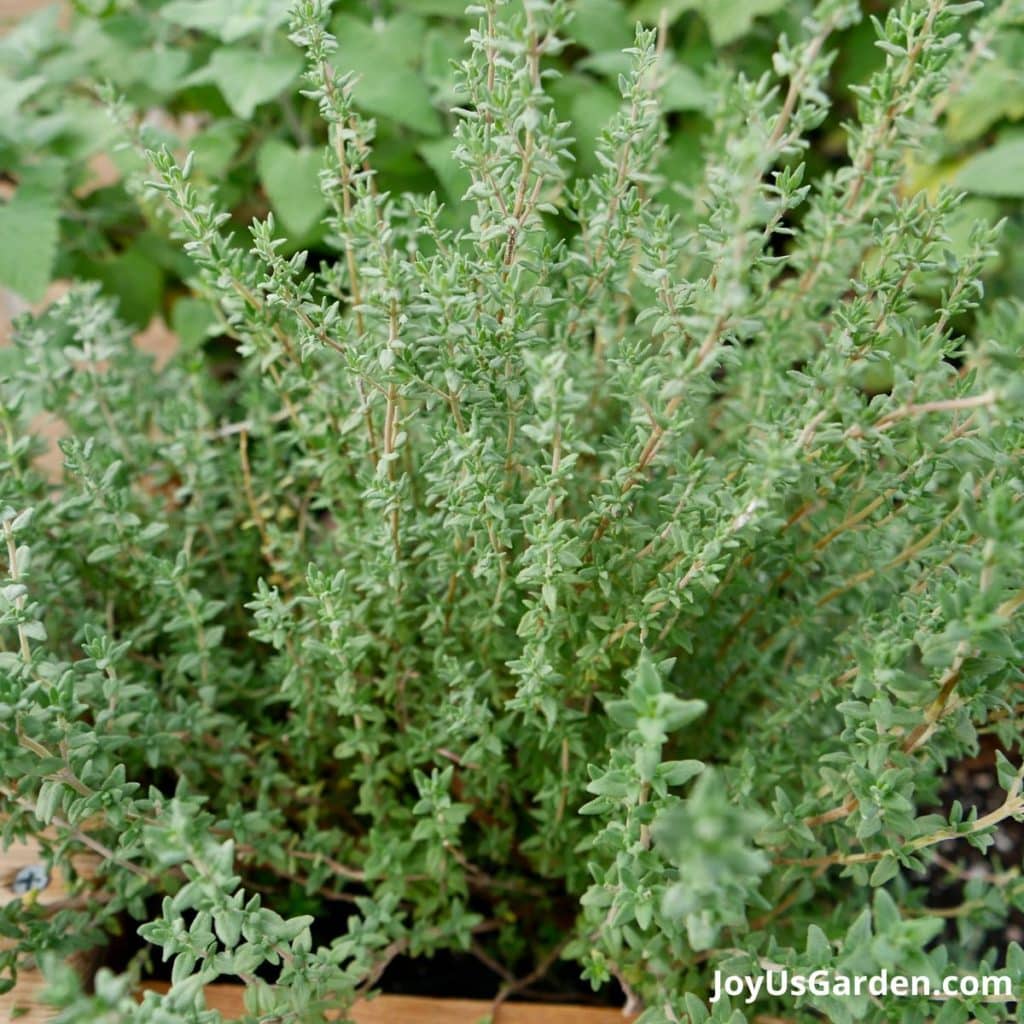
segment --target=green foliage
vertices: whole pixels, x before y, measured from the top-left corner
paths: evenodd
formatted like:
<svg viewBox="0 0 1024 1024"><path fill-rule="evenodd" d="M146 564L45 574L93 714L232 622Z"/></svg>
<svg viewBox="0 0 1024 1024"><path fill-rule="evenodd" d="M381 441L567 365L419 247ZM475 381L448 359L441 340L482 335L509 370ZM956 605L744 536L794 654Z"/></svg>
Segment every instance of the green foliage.
<svg viewBox="0 0 1024 1024"><path fill-rule="evenodd" d="M61 169L53 163L44 163L35 166L23 176L19 188L11 200L0 208L0 237L11 242L0 248L0 284L33 301L37 301L42 297L49 282L59 236L59 209L54 199L55 179L60 179Z"/></svg>
<svg viewBox="0 0 1024 1024"><path fill-rule="evenodd" d="M1024 197L1024 136L1000 142L972 158L959 172L956 179L957 183L970 191L984 195Z"/></svg>
<svg viewBox="0 0 1024 1024"><path fill-rule="evenodd" d="M306 64L280 47L286 14L276 2L227 16L215 0L178 1L155 13L126 4L83 33L162 32L184 96L223 108L180 162L166 128L140 117L137 90L163 88L126 65L108 90L135 229L125 250L189 285L171 313L185 344L158 374L110 300L86 282L20 329L0 387L0 773L5 837L38 833L55 859L87 846L102 857L101 896L86 885L52 917L28 901L3 908L4 964L95 943L129 916L147 948L170 963L171 992L133 1000L132 973L102 972L88 995L49 960L62 1023L216 1021L201 988L221 978L245 983L248 1020L307 1022L374 989L395 957L457 950L502 964L528 988L561 955L596 986L614 978L647 1024L757 1019L926 1021L936 1009L921 997L706 1005L713 971L749 972L766 962L801 971L1024 974L1020 948L992 949L989 936L1024 906L1024 889L993 845L1004 822L1024 820L1019 744L1024 557L1021 477L1024 311L1019 300L985 296L983 273L1007 284L999 233L949 188L909 188L917 167L943 167L953 143L936 124L954 95L967 96L983 50L1014 8L908 0L872 23L879 58L856 85L843 158L821 160L816 143L834 120L833 47L858 29L857 3L822 0L749 75L726 68L698 81L641 26L625 55L593 64L618 90L579 102L581 131L564 117L556 72L578 75L564 0L476 6L455 76L413 96L366 89L349 65L387 49L399 83L428 71L415 55L450 5L429 0L357 27L319 0L301 0L285 28ZM451 198L392 188L376 168L426 95L433 109L412 140ZM983 741L997 744L1002 805L987 811L948 798L942 783ZM42 410L66 423L60 482L43 477L29 423ZM665 111L704 111L701 149L683 171ZM251 192L254 165L273 211L241 230L230 206ZM1004 1007L967 997L937 1019L1006 1020ZM590 45L609 46L609 2L580 11ZM931 906L931 876L964 889L956 907ZM294 139L259 111L274 103L307 137ZM748 22L707 5L728 38Z"/></svg>
<svg viewBox="0 0 1024 1024"><path fill-rule="evenodd" d="M703 0L671 0L666 4L657 3L652 0L643 0L639 11L653 20L657 19L664 8L669 18L675 18L686 11L699 11L707 25L712 42L718 45L730 44L748 32L757 16L776 12L784 5L782 0Z"/></svg>
<svg viewBox="0 0 1024 1024"><path fill-rule="evenodd" d="M242 232L252 216L274 211L291 247L309 247L318 258L330 255L318 232L305 230L312 216L310 181L302 174L298 202L309 213L281 215L283 146L307 154L325 141L314 103L294 90L301 65L288 40L288 4L283 0L102 0L76 3L70 31L58 31L56 7L26 19L0 41L0 171L34 193L40 151L59 172L48 178L42 208L0 214L4 231L33 241L25 259L0 268L0 283L34 301L47 277L96 279L120 304L120 314L141 328L157 313L169 321L192 267L160 244L125 193L125 176L137 168L125 154L95 162L112 151L109 127L90 97L98 83L111 82L135 109L145 111L177 152L195 151L195 180L217 188L219 204ZM559 117L574 124L572 178L595 173L595 142L619 100L618 77L630 67L621 50L636 21L667 25L661 98L669 139L659 171L679 186L697 186L720 74L773 75L774 40L780 33L797 38L812 1L654 0L572 0L572 45L545 59L562 78L548 84ZM449 203L444 226L465 226L456 207L467 185L450 158L449 140L463 100L454 70L472 23L461 0L394 0L383 7L365 0L339 0L330 23L339 45L332 58L339 70L359 75L351 96L356 111L376 118L374 167L380 187L393 192L442 190ZM961 164L992 146L991 131L1010 132L1024 114L1024 81L1020 75L1024 19L1019 0L1002 0L968 29L968 56L934 111L944 118L945 144L930 152L920 174L956 184ZM833 98L808 165L816 173L841 163L841 125L856 114L849 87L865 79L883 57L867 19L833 34L830 45L837 57L823 84ZM982 166L982 177L967 169L968 187L985 195L1014 198L1014 188ZM128 253L137 275L146 287L128 289L118 257ZM1001 269L1007 293L1019 288L1022 270L1009 260ZM1019 232L1019 209L1004 202L987 213L991 223L1012 209ZM674 189L661 199L682 203ZM252 159L266 148L277 158ZM872 12L889 4L866 4Z"/></svg>
<svg viewBox="0 0 1024 1024"><path fill-rule="evenodd" d="M251 119L257 107L272 100L296 80L301 70L301 63L293 52L262 52L257 46L223 46L215 50L208 63L188 78L189 84L209 82L215 84L233 113L242 119ZM258 67L259 73L253 73Z"/></svg>
<svg viewBox="0 0 1024 1024"><path fill-rule="evenodd" d="M305 237L319 224L328 204L319 186L319 173L322 163L322 151L311 147L296 149L279 140L271 139L261 148L258 159L261 179L274 212L284 229L297 238Z"/></svg>

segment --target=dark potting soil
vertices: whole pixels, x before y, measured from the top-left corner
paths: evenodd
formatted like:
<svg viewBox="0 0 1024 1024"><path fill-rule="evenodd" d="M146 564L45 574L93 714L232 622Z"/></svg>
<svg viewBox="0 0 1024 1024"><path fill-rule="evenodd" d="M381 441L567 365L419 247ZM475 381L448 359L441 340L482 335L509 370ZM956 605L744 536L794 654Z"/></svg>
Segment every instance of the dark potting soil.
<svg viewBox="0 0 1024 1024"><path fill-rule="evenodd" d="M966 884L973 878L985 879L991 884L1024 861L1024 823L1009 818L1000 823L995 830L993 843L984 853L962 840L949 840L936 846L938 856L927 871L929 890L928 907L947 912L964 904ZM982 737L978 754L952 765L941 786L939 803L933 810L945 815L956 800L962 804L965 819L973 807L979 818L1003 805L1006 792L997 784L996 755L1001 750L1014 764L1020 756L1002 747L991 735ZM1004 966L1007 947L1012 942L1024 944L1024 912L1014 907L1003 922L995 922L971 948L970 952L976 956L987 950L995 950L997 966ZM937 942L956 943L960 941L957 915L950 915L943 934L938 937Z"/></svg>
<svg viewBox="0 0 1024 1024"><path fill-rule="evenodd" d="M502 980L472 955L459 953L441 952L430 958L398 957L382 975L379 987L381 992L397 995L412 995L435 998L493 999L498 993ZM532 1001L565 1002L584 1004L622 1006L626 1001L621 989L614 981L596 992L580 978L578 968L571 963L563 962L553 966L543 979L530 988L529 994L516 994L515 999L528 998Z"/></svg>

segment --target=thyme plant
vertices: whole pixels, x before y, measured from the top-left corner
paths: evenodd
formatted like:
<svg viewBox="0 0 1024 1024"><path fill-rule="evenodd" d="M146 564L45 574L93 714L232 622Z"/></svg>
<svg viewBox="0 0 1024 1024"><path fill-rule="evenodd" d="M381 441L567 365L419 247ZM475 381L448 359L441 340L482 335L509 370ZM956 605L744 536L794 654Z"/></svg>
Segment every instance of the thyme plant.
<svg viewBox="0 0 1024 1024"><path fill-rule="evenodd" d="M992 846L1002 825L1024 819L1019 731L1024 563L1021 471L1024 311L1015 299L984 300L982 273L1000 244L989 226L953 235L958 193L907 189L908 156L934 145L935 110L979 60L971 45L1012 7L905 0L873 23L884 62L857 90L844 165L812 176L804 160L830 107L831 40L861 17L850 0L820 0L796 37L780 37L771 76L721 76L700 182L666 201L663 36L639 29L620 83L621 107L600 136L591 175L570 174L573 127L555 116L549 78L571 28L566 0L485 3L459 68L460 117L451 152L468 175L465 228L452 228L435 196L387 194L375 182L372 126L352 104L353 77L335 68L324 0L299 0L290 27L329 138L320 173L332 259L285 253L272 216L240 235L182 156L155 145L112 93L115 119L151 166L134 194L152 226L179 239L235 356L226 368L194 341L159 375L94 285L84 285L20 328L14 369L3 382L0 514L7 562L0 597L0 732L5 837L37 833L54 858L86 847L102 859L100 878L54 910L23 901L3 909L4 963L93 944L126 925L170 965L170 992L132 997L141 959L122 975L103 971L89 994L54 967L62 1022L217 1022L201 991L218 978L243 982L249 1021L310 1022L374 989L396 957L462 951L495 968L499 1000L538 986L557 959L572 961L595 987L613 981L645 1024L756 1019L1006 1021L1010 1009L975 999L805 997L757 1004L710 1002L712 972L809 971L1024 974L1024 952L992 938L1024 904L1024 885ZM952 766L983 748L995 753L1004 800L992 811L950 797ZM59 485L39 473L29 417L44 408L67 424ZM930 905L937 879L963 893L955 907Z"/></svg>

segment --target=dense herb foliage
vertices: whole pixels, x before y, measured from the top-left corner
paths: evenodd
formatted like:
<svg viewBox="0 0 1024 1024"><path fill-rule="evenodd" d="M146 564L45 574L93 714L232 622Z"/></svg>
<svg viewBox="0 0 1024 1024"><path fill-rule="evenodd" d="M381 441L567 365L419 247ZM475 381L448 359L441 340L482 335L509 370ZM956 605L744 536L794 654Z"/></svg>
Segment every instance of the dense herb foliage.
<svg viewBox="0 0 1024 1024"><path fill-rule="evenodd" d="M217 1021L200 989L219 978L245 981L250 1020L308 1022L374 988L395 956L466 950L507 972L502 997L534 986L558 956L576 963L595 986L615 980L645 1022L743 1021L775 1011L787 1019L1005 1021L1003 1004L809 996L802 1004L707 1005L714 970L817 969L933 975L1005 969L1024 982L1024 953L989 939L1024 902L1020 879L990 849L1001 823L1024 817L1018 734L1024 564L1021 476L1024 316L1015 299L983 299L981 273L1000 256L997 230L965 226L957 193L908 187L908 168L938 160L935 120L972 79L987 41L1019 10L908 0L873 24L881 60L857 87L846 161L812 168L807 148L828 116L833 38L860 26L857 3L825 0L776 49L770 74L720 76L699 173L689 185L666 179L663 95L673 68L655 31L639 30L619 82L621 101L579 174L572 170L573 127L557 114L550 71L568 47L571 9L561 0L482 6L458 71L453 157L470 183L451 220L434 197L385 191L374 174L374 127L354 104L354 77L339 71L325 3L301 0L289 28L328 138L320 171L326 256L316 264L284 242L271 215L240 237L213 193L110 92L115 121L151 167L132 189L149 230L182 240L195 295L217 312L211 332L233 343L226 367L196 338L159 374L95 285L83 285L20 328L12 373L1 382L0 514L7 556L0 602L0 747L6 835L45 832L55 856L86 846L103 857L102 888L49 914L27 902L2 912L17 953L92 944L131 917L147 945L173 961L170 993L134 1002L131 975L102 974L91 996L62 974L63 1021ZM944 801L943 779L984 740L996 744L1002 806L987 814ZM45 409L68 426L60 484L39 473L29 420ZM954 908L927 905L936 872L959 885L968 848L989 852Z"/></svg>

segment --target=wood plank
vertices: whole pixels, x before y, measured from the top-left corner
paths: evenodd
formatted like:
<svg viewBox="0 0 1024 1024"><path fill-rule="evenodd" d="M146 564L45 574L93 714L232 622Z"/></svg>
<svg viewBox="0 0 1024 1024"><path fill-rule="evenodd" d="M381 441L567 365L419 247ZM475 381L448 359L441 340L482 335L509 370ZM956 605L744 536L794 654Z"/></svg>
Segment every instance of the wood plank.
<svg viewBox="0 0 1024 1024"><path fill-rule="evenodd" d="M67 876L61 866L44 864L44 856L38 845L32 840L14 842L5 850L0 850L0 908L25 897L25 893L18 891L17 879L22 872L22 887L30 874L38 870L47 872L48 880L44 889L35 889L32 899L43 905L50 905L63 900L68 896ZM74 854L71 859L75 872L82 878L91 878L95 875L98 858L90 853Z"/></svg>
<svg viewBox="0 0 1024 1024"><path fill-rule="evenodd" d="M0 33L4 27L47 7L55 6L55 0L0 0ZM62 17L65 13L65 3L60 3Z"/></svg>
<svg viewBox="0 0 1024 1024"><path fill-rule="evenodd" d="M480 1024L491 1016L492 1003L486 1000L440 999L409 996L383 995L372 999L359 1001L350 1012L350 1017L358 1024ZM636 1018L624 1016L620 1010L613 1008L585 1007L557 1004L509 1002L502 1005L493 1020L493 1024L622 1024ZM205 990L206 1006L224 1013L230 1019L237 1019L243 1015L243 987L236 985L210 985ZM166 991L168 986L160 983L147 983L142 987L158 991Z"/></svg>
<svg viewBox="0 0 1024 1024"><path fill-rule="evenodd" d="M56 1016L59 1011L43 1006L38 997L44 987L44 980L37 971L22 971L15 986L11 991L0 996L0 1021L10 1021L19 1024L49 1024Z"/></svg>
<svg viewBox="0 0 1024 1024"><path fill-rule="evenodd" d="M43 853L36 842L29 840L12 843L6 850L0 849L0 907L22 899L32 899L44 907L66 900L69 894L67 876L60 865L50 865L45 862ZM0 996L0 1021L16 1021L20 1024L46 1024L56 1016L57 1011L42 1007L38 998L44 986L44 979L35 970L25 969L19 972L18 981L12 990ZM89 878L94 876L98 858L89 852L71 857L74 868L80 877ZM29 884L46 880L44 887L25 890Z"/></svg>

